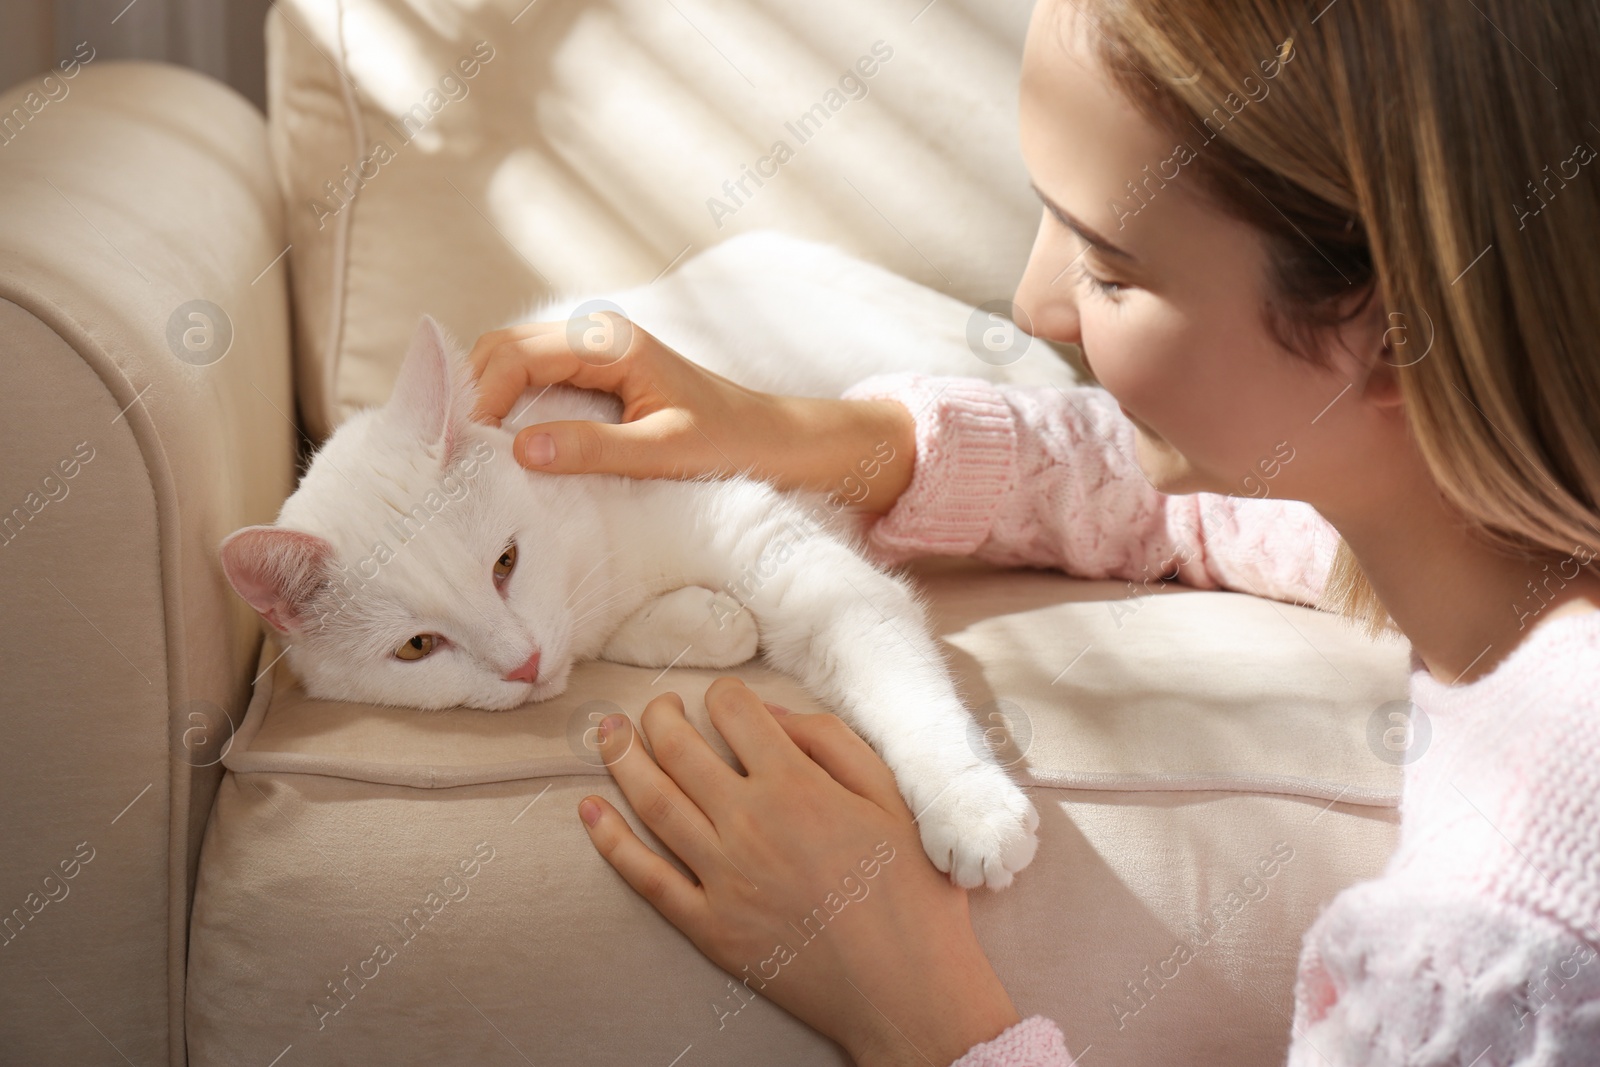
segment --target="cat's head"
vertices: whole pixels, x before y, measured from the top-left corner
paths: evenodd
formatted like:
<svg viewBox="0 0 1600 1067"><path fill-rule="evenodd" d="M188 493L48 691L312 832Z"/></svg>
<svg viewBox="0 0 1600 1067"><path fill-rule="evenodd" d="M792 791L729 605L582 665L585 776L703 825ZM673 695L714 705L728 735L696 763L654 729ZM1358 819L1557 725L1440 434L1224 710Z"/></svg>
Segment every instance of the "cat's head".
<svg viewBox="0 0 1600 1067"><path fill-rule="evenodd" d="M607 548L599 513L576 479L525 470L513 460L511 433L470 420L477 387L466 359L429 316L422 318L388 404L351 415L319 450L273 525L247 527L232 534L219 546L223 568L232 586L279 633L296 674L312 697L430 708L465 706L503 710L564 691L572 664L574 591Z"/></svg>

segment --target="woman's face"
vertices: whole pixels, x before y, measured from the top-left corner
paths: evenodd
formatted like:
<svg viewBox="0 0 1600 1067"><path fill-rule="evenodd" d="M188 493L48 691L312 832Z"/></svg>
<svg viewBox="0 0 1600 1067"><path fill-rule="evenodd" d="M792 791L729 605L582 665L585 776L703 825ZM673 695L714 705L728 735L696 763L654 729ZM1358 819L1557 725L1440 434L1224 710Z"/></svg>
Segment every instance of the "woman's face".
<svg viewBox="0 0 1600 1067"><path fill-rule="evenodd" d="M1021 88L1020 122L1023 156L1044 205L1035 244L1014 301L1036 335L1079 345L1094 376L1118 400L1136 429L1136 460L1153 487L1167 493L1214 492L1308 500L1325 510L1371 494L1372 464L1394 448L1400 402L1391 371L1365 378L1353 353L1335 351L1333 367L1320 370L1274 342L1266 323L1265 252L1257 231L1208 205L1195 182L1192 158L1117 93L1091 53L1092 16L1072 17L1075 6L1039 0L1026 41ZM1384 322L1376 299L1371 312L1341 336L1354 350L1373 356L1381 350ZM1207 150L1200 132L1184 138L1193 153ZM1270 91L1246 107L1273 107ZM1094 246L1084 231L1127 255ZM1278 76L1291 77L1292 62Z"/></svg>

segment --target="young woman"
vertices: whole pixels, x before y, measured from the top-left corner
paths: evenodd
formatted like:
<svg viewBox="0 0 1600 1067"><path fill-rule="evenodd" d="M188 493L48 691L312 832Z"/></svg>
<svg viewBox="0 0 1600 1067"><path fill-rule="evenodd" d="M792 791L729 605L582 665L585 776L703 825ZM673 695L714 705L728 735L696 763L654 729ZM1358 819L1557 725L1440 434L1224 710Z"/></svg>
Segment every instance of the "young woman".
<svg viewBox="0 0 1600 1067"><path fill-rule="evenodd" d="M869 379L838 402L764 396L705 373L641 334L623 360L595 368L570 353L560 323L486 334L473 351L490 419L525 387L559 381L619 392L628 404L624 425L547 424L522 431L518 457L535 469L685 477L750 463L782 484L824 489L886 436L906 459L872 480L870 546L885 561L954 552L1095 576L1164 577L1321 604L1408 637L1413 650L1412 697L1433 721L1433 749L1406 769L1401 842L1383 876L1343 891L1303 939L1290 1063L1568 1065L1600 1063L1600 374L1600 166L1600 6L1532 0L1228 0L1041 0L1028 33L1021 88L1022 147L1044 213L1015 305L1036 334L1079 345L1101 388L1031 390L911 374ZM618 716L603 741L624 796L699 878L696 885L647 848L603 799L585 798L579 811L602 855L711 959L730 971L769 955L785 924L884 839L906 858L881 874L885 907L842 914L840 935L811 945L760 992L840 1043L860 1064L1067 1064L1062 1034L1041 1016L1021 1021L972 934L965 897L928 863L888 770L833 716L789 716L732 679L718 679L706 704L749 774L730 771L687 723L675 693L652 700L641 717L655 760ZM1327 521L1340 535L1335 559L1306 559L1313 525Z"/></svg>

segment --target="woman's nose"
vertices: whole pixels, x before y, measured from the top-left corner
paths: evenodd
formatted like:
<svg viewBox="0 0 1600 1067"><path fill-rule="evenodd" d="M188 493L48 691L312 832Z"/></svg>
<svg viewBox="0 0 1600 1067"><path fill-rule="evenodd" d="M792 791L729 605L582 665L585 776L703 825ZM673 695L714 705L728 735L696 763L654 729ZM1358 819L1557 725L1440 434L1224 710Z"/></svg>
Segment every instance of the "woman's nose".
<svg viewBox="0 0 1600 1067"><path fill-rule="evenodd" d="M1013 298L1017 324L1034 336L1060 343L1080 344L1081 336L1076 290L1070 268L1073 264L1072 242L1061 239L1052 232L1053 220L1045 218L1041 222L1028 262Z"/></svg>

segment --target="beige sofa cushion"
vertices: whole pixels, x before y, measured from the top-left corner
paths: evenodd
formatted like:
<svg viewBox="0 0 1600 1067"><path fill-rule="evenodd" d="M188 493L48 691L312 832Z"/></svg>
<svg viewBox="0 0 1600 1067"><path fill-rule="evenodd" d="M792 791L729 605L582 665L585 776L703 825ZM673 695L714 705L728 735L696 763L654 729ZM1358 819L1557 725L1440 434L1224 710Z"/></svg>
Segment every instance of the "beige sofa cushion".
<svg viewBox="0 0 1600 1067"><path fill-rule="evenodd" d="M605 5L558 0L495 4L412 0L279 0L268 21L270 129L286 205L296 312L300 410L311 434L320 439L355 407L387 398L406 341L421 311L430 312L458 337L473 338L545 297L643 284L671 265L739 232L770 228L827 241L974 305L1010 297L1039 216L1017 149L1014 99L1026 4L973 9L950 3L899 7L828 0L802 5L621 0ZM707 203L733 203L723 184L743 178L746 192L730 216ZM793 157L761 165L781 140ZM746 166L772 172L757 187Z"/></svg>
<svg viewBox="0 0 1600 1067"><path fill-rule="evenodd" d="M691 1045L694 1064L841 1064L837 1050L763 1001L737 1011L723 976L630 890L594 852L574 813L580 797L595 791L626 807L581 739L593 713L619 708L635 718L654 693L677 690L704 731L703 691L719 672L674 669L667 674L600 662L579 667L565 696L510 712L424 712L307 700L282 661L273 664L225 761L229 771L206 840L192 933L188 1036L196 1065L269 1061L291 1044L296 1062L517 1062L512 1046L540 1064L669 1063ZM931 592L938 631L951 646L961 688L981 716L999 712L1014 744L999 748L1042 810L1040 855L1008 891L973 893L978 931L1020 1008L1059 1019L1076 1053L1093 1044L1097 1063L1272 1064L1282 1062L1299 934L1340 887L1378 872L1393 843L1399 770L1370 752L1365 733L1372 709L1405 693L1407 653L1399 644L1374 648L1328 614L1244 596L1167 588L1115 624L1110 608L1124 586L957 561L924 561L913 568ZM792 681L754 663L738 672L765 697L802 712L818 708ZM1192 961L1174 957L1179 941L1195 950Z"/></svg>

